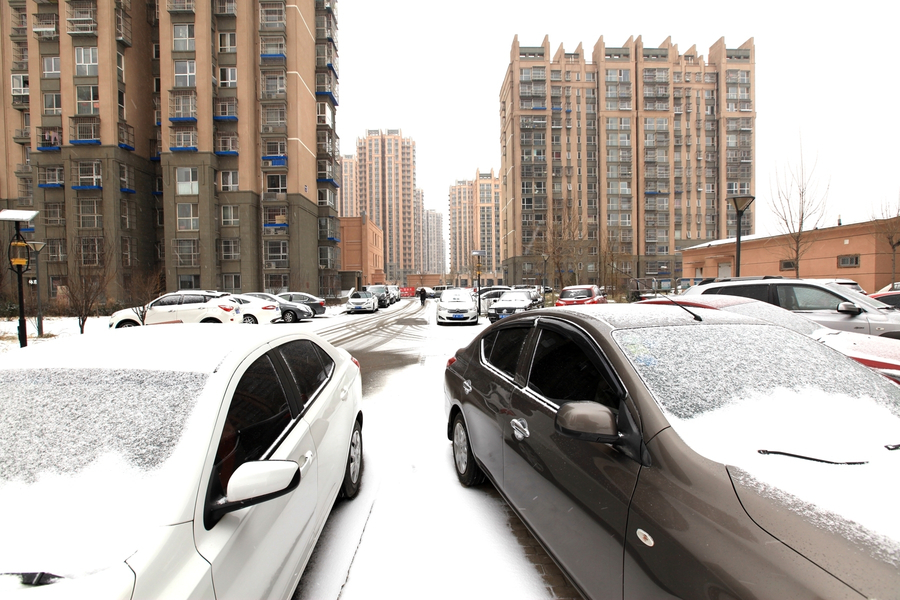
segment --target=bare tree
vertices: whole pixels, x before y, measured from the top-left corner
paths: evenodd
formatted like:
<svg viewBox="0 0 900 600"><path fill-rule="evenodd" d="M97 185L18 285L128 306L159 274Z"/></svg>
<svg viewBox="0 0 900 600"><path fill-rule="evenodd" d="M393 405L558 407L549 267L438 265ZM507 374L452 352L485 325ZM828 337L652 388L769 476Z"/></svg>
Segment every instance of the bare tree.
<svg viewBox="0 0 900 600"><path fill-rule="evenodd" d="M808 233L821 225L825 217L827 196L829 185L825 184L825 191L820 193L815 176L816 163L807 171L801 150L799 168L788 167L787 171L780 173L776 170L776 189L773 195L773 209L780 232L788 237L786 258L793 262L796 277L800 278L800 260L813 243Z"/></svg>
<svg viewBox="0 0 900 600"><path fill-rule="evenodd" d="M890 246L892 251L892 262L891 285L897 281L896 272L896 258L897 248L900 247L900 198L896 204L886 201L881 205L879 214L872 216L872 222L877 235L883 236Z"/></svg>
<svg viewBox="0 0 900 600"><path fill-rule="evenodd" d="M547 256L547 262L559 279L561 286L566 286L566 274L570 264L575 260L577 248L583 245L580 221L572 218L567 214L563 214L560 220L547 218L546 225L536 232L537 236L531 246L531 253L536 256Z"/></svg>
<svg viewBox="0 0 900 600"><path fill-rule="evenodd" d="M80 331L83 335L86 321L94 312L101 301L105 299L107 288L115 274L115 260L114 251L110 243L102 236L95 237L77 237L73 238L70 254L73 258L70 262L71 270L67 279L68 285L67 296L70 308L77 318Z"/></svg>
<svg viewBox="0 0 900 600"><path fill-rule="evenodd" d="M141 268L133 273L130 282L130 298L133 303L138 303L132 310L144 326L148 307L150 302L163 293L165 289L165 277L163 265Z"/></svg>

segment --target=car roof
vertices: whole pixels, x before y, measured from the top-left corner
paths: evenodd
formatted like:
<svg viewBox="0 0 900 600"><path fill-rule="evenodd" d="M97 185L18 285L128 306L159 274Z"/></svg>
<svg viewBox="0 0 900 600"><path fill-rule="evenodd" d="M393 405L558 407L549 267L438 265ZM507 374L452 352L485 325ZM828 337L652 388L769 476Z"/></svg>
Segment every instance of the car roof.
<svg viewBox="0 0 900 600"><path fill-rule="evenodd" d="M605 323L609 329L625 329L647 327L722 324L762 324L761 320L716 309L696 307L688 311L675 304L663 305L641 305L637 304L613 304L575 305L542 309L527 312L515 316L527 315L532 317L542 315L550 316L562 313L585 320ZM703 320L697 321L694 315L698 316Z"/></svg>
<svg viewBox="0 0 900 600"><path fill-rule="evenodd" d="M212 374L233 360L239 360L260 346L286 338L309 339L316 336L285 328L275 327L231 326L199 323L188 324L155 325L142 327L114 329L62 338L10 351L5 354L2 369L34 369L49 368L150 370L205 373Z"/></svg>

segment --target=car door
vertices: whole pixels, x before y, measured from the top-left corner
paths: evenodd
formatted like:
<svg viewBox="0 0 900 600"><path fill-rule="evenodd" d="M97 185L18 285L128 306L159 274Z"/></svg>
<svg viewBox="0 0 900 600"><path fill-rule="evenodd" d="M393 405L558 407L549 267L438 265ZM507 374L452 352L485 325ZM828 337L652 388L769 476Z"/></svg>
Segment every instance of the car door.
<svg viewBox="0 0 900 600"><path fill-rule="evenodd" d="M173 323L177 322L178 316L177 317L178 305L181 299L179 294L173 294L162 297L151 303L147 310L144 324L149 325L154 324Z"/></svg>
<svg viewBox="0 0 900 600"><path fill-rule="evenodd" d="M208 298L199 294L183 294L181 303L177 308L177 320L184 323L195 323L200 322L206 317L208 309L206 303ZM236 302L235 311L240 313L239 304Z"/></svg>
<svg viewBox="0 0 900 600"><path fill-rule="evenodd" d="M472 451L495 482L500 483L503 479L502 432L503 422L509 418L509 409L520 356L532 326L532 320L527 320L498 328L482 338L479 351L480 356L473 358L466 370L463 385L464 396L462 405Z"/></svg>
<svg viewBox="0 0 900 600"><path fill-rule="evenodd" d="M775 286L776 297L781 307L803 315L819 324L829 328L868 334L872 332L865 311L857 315L837 312L838 305L848 300L828 290L815 286L799 284L780 284Z"/></svg>
<svg viewBox="0 0 900 600"><path fill-rule="evenodd" d="M573 401L589 401L602 403L618 414L624 390L602 353L584 332L560 320L542 318L537 323L528 346L529 355L521 363L527 384L515 390L503 428L503 492L529 527L580 588L591 598L622 598L623 547L629 504L641 465L609 444L586 442L561 435L555 428L556 413L562 404Z"/></svg>
<svg viewBox="0 0 900 600"><path fill-rule="evenodd" d="M210 563L217 600L230 599L238 600L289 597L297 578L297 567L311 549L315 536L315 516L317 501L317 449L308 425L297 412L295 400L289 400L289 387L285 385L270 355L257 352L239 368L228 389L229 401L224 402L215 444L210 451L208 476L203 482L194 524L194 535L198 552ZM239 465L251 460L290 460L299 464L301 474L299 487L286 495L224 515L217 521L211 518L207 509L223 497L229 479Z"/></svg>
<svg viewBox="0 0 900 600"><path fill-rule="evenodd" d="M349 360L337 361L322 348L310 340L295 340L279 346L278 351L284 361L298 392L299 409L303 420L308 426L317 450L316 468L320 500L317 521L326 517L343 480L356 408L355 404L348 400L353 393L352 386L361 386L357 369L349 369Z"/></svg>

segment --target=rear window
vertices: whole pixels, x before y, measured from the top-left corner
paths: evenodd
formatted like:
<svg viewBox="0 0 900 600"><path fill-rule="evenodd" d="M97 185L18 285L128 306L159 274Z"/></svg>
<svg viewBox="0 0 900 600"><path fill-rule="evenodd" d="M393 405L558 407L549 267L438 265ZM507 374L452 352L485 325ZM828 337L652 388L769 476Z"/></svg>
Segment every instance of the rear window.
<svg viewBox="0 0 900 600"><path fill-rule="evenodd" d="M587 289L574 289L572 290L563 290L560 295L560 299L580 299L587 298L591 297L591 290Z"/></svg>

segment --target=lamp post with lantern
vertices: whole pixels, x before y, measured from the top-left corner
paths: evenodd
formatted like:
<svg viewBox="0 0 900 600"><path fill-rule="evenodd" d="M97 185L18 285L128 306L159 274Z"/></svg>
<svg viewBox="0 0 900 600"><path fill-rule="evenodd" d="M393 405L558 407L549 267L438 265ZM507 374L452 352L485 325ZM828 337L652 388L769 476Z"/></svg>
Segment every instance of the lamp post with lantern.
<svg viewBox="0 0 900 600"><path fill-rule="evenodd" d="M741 242L742 218L744 213L755 199L751 194L730 196L727 198L733 205L737 214L737 228L735 252L735 277L740 277L740 256Z"/></svg>
<svg viewBox="0 0 900 600"><path fill-rule="evenodd" d="M32 221L39 211L31 211L7 209L0 211L0 220L15 222L15 234L8 247L8 257L10 269L17 274L19 314L18 333L20 347L25 347L27 343L27 335L24 311L23 273L29 269L30 259L30 248L21 233L21 223Z"/></svg>

